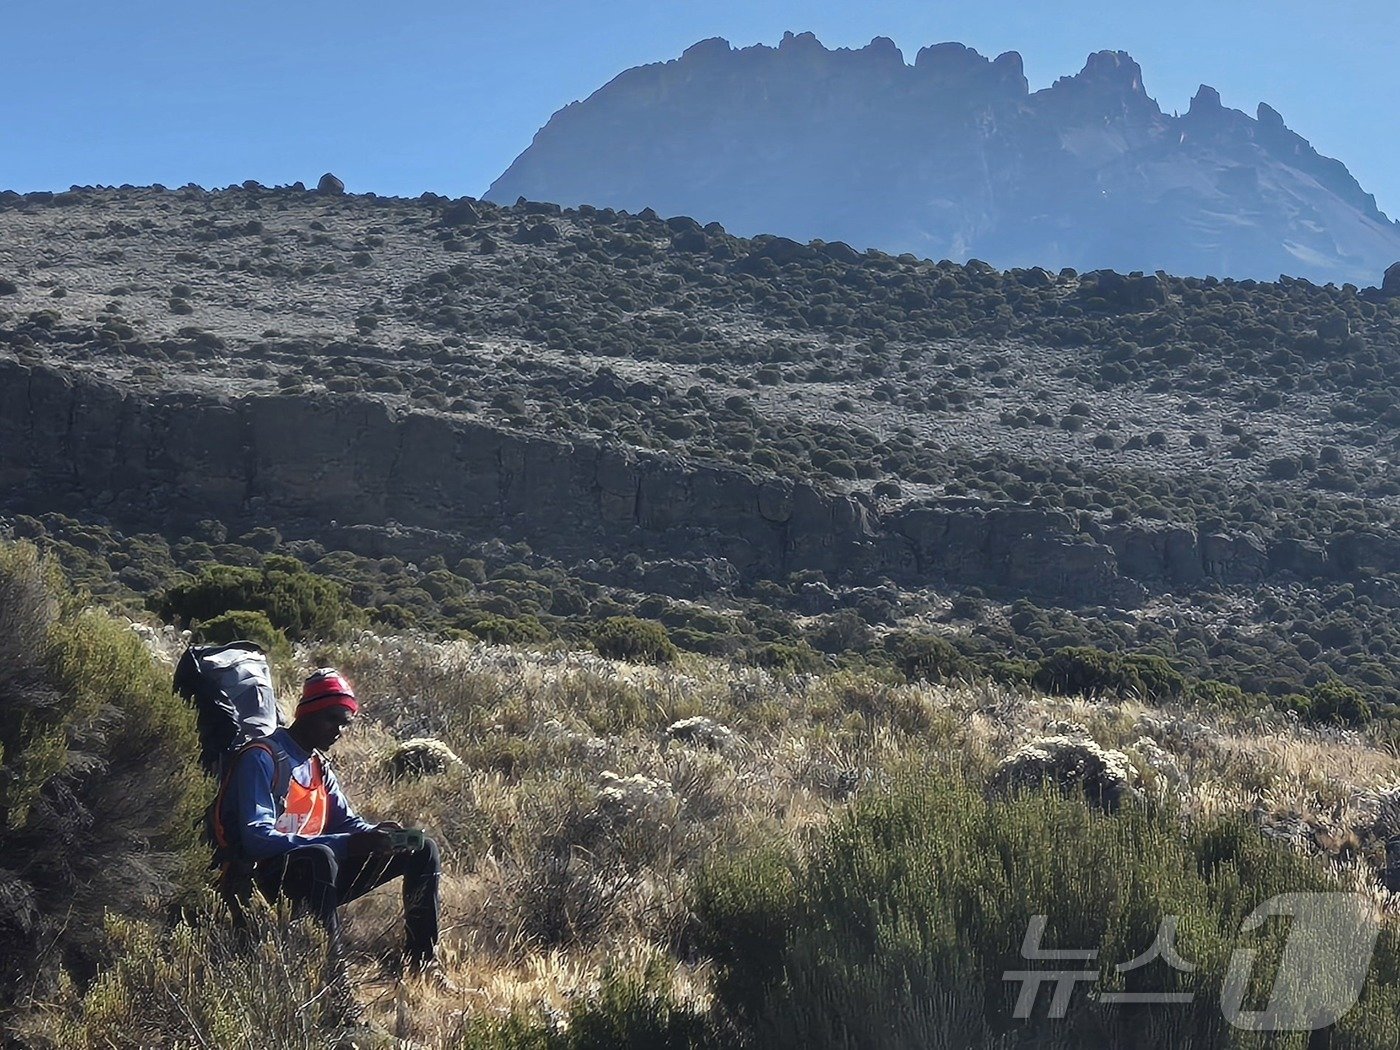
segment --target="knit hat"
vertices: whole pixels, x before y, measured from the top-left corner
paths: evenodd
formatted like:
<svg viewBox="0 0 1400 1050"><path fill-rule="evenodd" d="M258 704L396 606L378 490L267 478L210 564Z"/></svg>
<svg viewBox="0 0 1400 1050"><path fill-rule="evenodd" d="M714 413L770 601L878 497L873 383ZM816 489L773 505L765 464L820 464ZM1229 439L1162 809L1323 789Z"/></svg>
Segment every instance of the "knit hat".
<svg viewBox="0 0 1400 1050"><path fill-rule="evenodd" d="M353 712L358 712L358 706L351 683L334 668L321 668L308 677L303 684L302 697L294 712L298 718L316 713L337 706L342 706Z"/></svg>

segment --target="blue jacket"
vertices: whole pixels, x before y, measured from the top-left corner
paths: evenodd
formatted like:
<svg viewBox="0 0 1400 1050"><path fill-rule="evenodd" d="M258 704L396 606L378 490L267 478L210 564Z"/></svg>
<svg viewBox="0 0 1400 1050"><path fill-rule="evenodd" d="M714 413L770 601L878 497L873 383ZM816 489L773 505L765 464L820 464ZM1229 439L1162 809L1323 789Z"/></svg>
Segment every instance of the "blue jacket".
<svg viewBox="0 0 1400 1050"><path fill-rule="evenodd" d="M272 758L262 748L254 748L242 754L238 760L223 804L222 819L230 837L246 860L259 861L277 857L297 848L312 845L330 845L340 862L346 860L349 837L358 832L373 830L374 826L357 815L340 788L328 763L322 763L329 804L325 833L313 836L289 835L274 830L278 814L273 795L275 766ZM292 778L304 787L310 786L312 775L311 755L295 741L285 728L279 728L266 739L285 754L290 765Z"/></svg>

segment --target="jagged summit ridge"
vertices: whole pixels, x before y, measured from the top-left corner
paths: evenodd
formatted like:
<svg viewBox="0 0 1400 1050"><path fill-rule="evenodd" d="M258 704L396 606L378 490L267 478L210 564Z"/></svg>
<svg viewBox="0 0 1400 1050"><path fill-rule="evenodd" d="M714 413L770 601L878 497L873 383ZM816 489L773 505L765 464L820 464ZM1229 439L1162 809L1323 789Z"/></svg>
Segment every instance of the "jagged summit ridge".
<svg viewBox="0 0 1400 1050"><path fill-rule="evenodd" d="M941 258L981 258L997 265L1133 269L1273 279L1280 274L1369 285L1400 255L1400 232L1339 161L1322 156L1262 101L1253 115L1225 106L1216 90L1204 84L1183 115L1165 113L1148 92L1142 67L1126 51L1095 51L1080 71L1032 92L1017 51L990 58L958 42L920 47L911 64L893 40L879 36L862 48L827 48L811 33L788 33L776 44L735 47L721 37L700 41L670 61L628 69L588 98L559 110L486 195L495 201L530 199L689 215L743 234L772 233Z"/></svg>

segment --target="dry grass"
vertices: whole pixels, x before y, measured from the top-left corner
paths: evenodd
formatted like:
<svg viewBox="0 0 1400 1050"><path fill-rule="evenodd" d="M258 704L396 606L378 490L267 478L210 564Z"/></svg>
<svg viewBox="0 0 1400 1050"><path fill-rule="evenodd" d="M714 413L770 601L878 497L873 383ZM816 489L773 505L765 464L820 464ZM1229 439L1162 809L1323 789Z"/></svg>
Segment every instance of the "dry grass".
<svg viewBox="0 0 1400 1050"><path fill-rule="evenodd" d="M704 860L777 839L799 837L856 797L913 765L960 769L979 775L1021 742L1078 725L1105 747L1124 749L1157 790L1175 792L1189 813L1245 812L1300 848L1332 852L1373 884L1377 826L1387 824L1388 792L1400 784L1400 761L1359 734L1308 729L1283 716L1226 717L1148 708L1138 703L1052 698L985 685L896 684L847 672L820 677L784 676L692 657L671 669L621 665L589 654L365 636L345 648L315 654L339 662L367 700L360 726L338 747L337 766L366 815L422 823L438 837L448 859L444 895L446 959L462 994L446 997L415 987L396 992L372 964L397 944L397 897L387 889L354 906L351 927L367 998L388 1028L410 1015L415 1039L439 1038L464 1016L492 1016L524 1009L556 1013L597 986L605 961L639 969L659 951L672 960L687 958L687 878ZM382 758L395 741L426 735L441 739L465 760L462 766L423 780L391 780ZM674 720L703 714L735 730L733 742L719 750L676 743L664 731ZM604 800L605 773L655 782L655 798L621 811ZM682 986L703 997L706 969L673 962ZM1166 753L1172 776L1153 769L1150 758Z"/></svg>
<svg viewBox="0 0 1400 1050"><path fill-rule="evenodd" d="M1400 760L1357 733L1311 729L1281 715L1229 716L1149 708L1137 702L1053 698L986 685L899 684L869 675L783 676L688 655L670 669L624 665L586 654L365 635L348 645L299 651L302 665L335 664L350 675L364 701L361 718L333 754L338 773L363 815L426 827L439 841L445 858L443 961L457 991L394 978L391 964L401 939L398 888L386 887L349 907L348 937L358 995L379 1028L420 1045L458 1045L470 1023L522 1014L562 1022L572 1006L597 993L605 974L666 974L680 1001L704 1006L710 983L710 964L694 950L689 890L692 875L707 862L773 842L800 840L863 793L879 790L912 768L951 770L983 778L998 759L1035 737L1082 731L1129 756L1150 793L1174 795L1186 814L1248 813L1285 847L1333 855L1343 878L1366 888L1379 910L1395 908L1374 877L1383 834L1400 826ZM393 776L386 758L397 742L424 736L444 741L463 761L434 776ZM670 739L667 726L699 714L733 729L733 737L715 747Z"/></svg>

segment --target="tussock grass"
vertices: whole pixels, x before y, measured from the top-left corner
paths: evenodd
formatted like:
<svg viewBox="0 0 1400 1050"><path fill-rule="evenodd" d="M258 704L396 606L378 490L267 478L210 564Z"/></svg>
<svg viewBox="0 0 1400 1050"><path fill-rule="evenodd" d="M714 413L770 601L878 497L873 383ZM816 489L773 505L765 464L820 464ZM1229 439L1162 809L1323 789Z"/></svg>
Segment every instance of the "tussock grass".
<svg viewBox="0 0 1400 1050"><path fill-rule="evenodd" d="M367 634L337 645L298 648L296 665L335 664L352 677L364 702L361 719L333 754L339 775L364 815L423 825L444 851L444 960L458 992L395 979L386 964L400 943L398 891L386 887L351 906L347 931L357 992L380 1029L423 1045L504 1047L616 1045L699 1045L734 1045L742 1033L723 1026L761 1017L733 997L733 960L719 944L740 937L747 919L718 930L716 896L768 907L752 880L766 870L773 887L810 887L840 840L856 848L862 834L851 813L901 813L907 847L930 852L961 838L967 864L1005 850L1059 879L1056 892L1083 903L1103 886L1076 886L1073 868L1056 868L1060 854L1101 856L1110 868L1140 851L1142 879L1168 861L1183 872L1189 841L1222 820L1264 851L1335 885L1365 885L1378 914L1389 915L1394 903L1375 885L1378 835L1392 824L1400 762L1359 733L1308 728L1283 715L1206 714L1126 701L1055 698L981 683L904 684L869 673L786 674L685 654L670 666L638 666L558 649L529 649ZM1103 747L1123 750L1139 772L1154 810L1110 818L1057 798L1016 801L1020 832L992 832L1001 812L979 794L995 761L1031 738L1085 731ZM394 775L385 758L399 742L421 737L438 739L462 759L436 775ZM900 1021L926 1037L941 1025L961 1026L983 988L956 969L942 1007ZM702 715L734 730L722 748L670 739L668 725ZM1160 897L1224 928L1235 918L1197 889ZM910 980L855 957L841 962L857 986L885 996L889 980ZM787 911L753 917L772 950L809 954L817 949L783 941ZM216 924L139 943L135 955L157 951L172 936L198 939L206 956L220 951ZM48 1021L82 1026L98 1007L75 994ZM783 989L759 979L769 1031L784 996L805 995L800 984ZM810 1045L845 1045L818 1006L811 1007ZM908 809L910 783L949 785L944 802ZM1031 834L1037 813L1069 824L1085 842ZM860 881L841 889L834 867L823 876L830 902L859 894ZM1006 936L1029 903L985 918ZM1127 945L1152 910L1140 902L1136 924L1113 935ZM829 980L836 971L811 971L802 981Z"/></svg>
<svg viewBox="0 0 1400 1050"><path fill-rule="evenodd" d="M210 898L203 899L171 928L109 914L104 927L110 961L81 996L69 983L61 991L57 1002L34 1012L26 1036L37 1045L73 1050L81 1048L223 1047L250 1050L325 1047L326 1033L340 1025L343 1000L326 980L324 936L314 924L289 922L287 914L265 906L255 910L253 931L246 940L234 932Z"/></svg>

